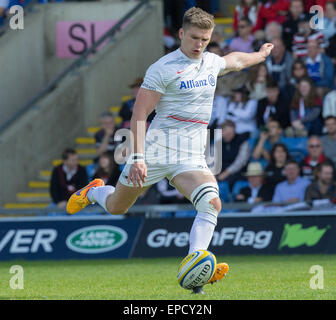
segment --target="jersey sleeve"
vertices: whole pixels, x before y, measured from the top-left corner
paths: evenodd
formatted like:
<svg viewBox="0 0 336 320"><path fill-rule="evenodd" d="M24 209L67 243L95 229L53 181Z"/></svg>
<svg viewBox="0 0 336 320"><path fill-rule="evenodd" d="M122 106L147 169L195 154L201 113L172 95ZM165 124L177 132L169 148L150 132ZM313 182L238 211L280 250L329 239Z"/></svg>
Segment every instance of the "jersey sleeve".
<svg viewBox="0 0 336 320"><path fill-rule="evenodd" d="M162 73L159 68L157 64L152 64L148 69L144 78L144 80L141 86L143 88L150 90L159 92L163 94L166 92L166 82Z"/></svg>
<svg viewBox="0 0 336 320"><path fill-rule="evenodd" d="M213 54L214 57L213 62L216 67L218 71L217 75L221 74L224 70L226 67L226 60L222 57L219 56L215 54Z"/></svg>

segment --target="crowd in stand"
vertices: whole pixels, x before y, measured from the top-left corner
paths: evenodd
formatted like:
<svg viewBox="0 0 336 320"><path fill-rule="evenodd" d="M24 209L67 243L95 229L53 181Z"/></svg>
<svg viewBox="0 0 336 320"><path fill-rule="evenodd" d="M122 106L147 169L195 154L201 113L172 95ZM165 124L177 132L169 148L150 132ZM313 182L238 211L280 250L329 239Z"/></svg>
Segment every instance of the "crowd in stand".
<svg viewBox="0 0 336 320"><path fill-rule="evenodd" d="M209 129L220 129L222 134L218 136L211 134L211 148L220 147L222 151L221 171L216 175L220 190L221 199L225 202L270 203L274 205L299 203L304 201L310 204L317 200L325 199L332 202L336 199L336 87L335 83L336 47L336 1L272 0L241 0L234 13L233 26L236 35L222 42L216 29L207 50L222 56L232 51L252 52L258 50L263 43L272 42L275 48L265 62L237 73L231 73L218 79L212 116L209 123ZM65 163L54 170L53 179L62 169L64 177L58 178L67 184L67 190L84 186L87 181L99 176L107 183L115 185L121 168L114 160L114 150L121 140L115 139L116 128L112 114L106 113L101 116L102 130L96 134L97 159L94 172L89 172L79 185L75 185L74 177L83 169L78 169L77 173ZM186 199L165 180L148 190L136 203L150 204L157 203L188 203ZM123 103L119 114L123 119L121 127L128 128L137 92L141 85L143 78L138 78L130 85L134 98ZM324 9L323 28L312 28L314 17L308 13L311 5L319 5ZM168 53L177 47L173 45L166 47ZM61 201L66 200L68 193L64 192ZM53 199L56 204L57 199L52 192ZM171 44L179 42L176 38ZM150 122L155 113L147 120Z"/></svg>

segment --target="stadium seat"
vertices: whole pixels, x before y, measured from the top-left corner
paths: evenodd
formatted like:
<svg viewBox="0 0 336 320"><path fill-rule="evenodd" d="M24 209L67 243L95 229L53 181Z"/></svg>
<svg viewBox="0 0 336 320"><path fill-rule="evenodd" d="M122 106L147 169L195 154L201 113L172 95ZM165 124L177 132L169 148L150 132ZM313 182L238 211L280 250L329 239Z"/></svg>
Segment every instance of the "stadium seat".
<svg viewBox="0 0 336 320"><path fill-rule="evenodd" d="M231 197L229 185L227 181L218 181L219 191L219 195L220 199L224 202L229 202L231 201Z"/></svg>
<svg viewBox="0 0 336 320"><path fill-rule="evenodd" d="M175 218L182 218L191 217L195 217L197 213L196 211L176 211L175 214Z"/></svg>
<svg viewBox="0 0 336 320"><path fill-rule="evenodd" d="M90 182L93 178L93 177L95 170L96 167L94 163L90 164L86 166L86 170L88 177L88 178Z"/></svg>
<svg viewBox="0 0 336 320"><path fill-rule="evenodd" d="M251 136L248 140L249 146L251 150L253 150L255 146L257 141L256 141L257 139L253 137L252 139Z"/></svg>
<svg viewBox="0 0 336 320"><path fill-rule="evenodd" d="M285 137L287 138L283 138L283 142L287 147L292 158L298 162L302 161L303 159L307 154L307 137Z"/></svg>

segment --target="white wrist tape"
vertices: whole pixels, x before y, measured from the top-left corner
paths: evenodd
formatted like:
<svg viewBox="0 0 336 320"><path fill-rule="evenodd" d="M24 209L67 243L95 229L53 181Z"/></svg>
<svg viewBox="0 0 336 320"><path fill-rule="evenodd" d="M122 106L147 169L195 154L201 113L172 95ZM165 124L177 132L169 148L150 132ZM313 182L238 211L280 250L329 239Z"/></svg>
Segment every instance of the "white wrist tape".
<svg viewBox="0 0 336 320"><path fill-rule="evenodd" d="M132 153L129 158L127 162L131 164L136 163L145 163L144 156L144 154L140 153Z"/></svg>

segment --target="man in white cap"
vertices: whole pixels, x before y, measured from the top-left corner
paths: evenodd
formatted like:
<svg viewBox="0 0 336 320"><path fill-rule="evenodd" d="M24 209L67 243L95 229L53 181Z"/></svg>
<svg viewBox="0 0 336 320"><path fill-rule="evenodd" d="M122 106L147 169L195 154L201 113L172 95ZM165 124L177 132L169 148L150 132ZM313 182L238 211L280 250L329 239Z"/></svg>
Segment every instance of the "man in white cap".
<svg viewBox="0 0 336 320"><path fill-rule="evenodd" d="M268 186L264 185L264 174L262 166L259 162L249 162L245 175L248 181L248 186L241 189L238 195L236 196L235 201L245 201L251 204L256 203L271 201L273 193L273 189Z"/></svg>

